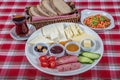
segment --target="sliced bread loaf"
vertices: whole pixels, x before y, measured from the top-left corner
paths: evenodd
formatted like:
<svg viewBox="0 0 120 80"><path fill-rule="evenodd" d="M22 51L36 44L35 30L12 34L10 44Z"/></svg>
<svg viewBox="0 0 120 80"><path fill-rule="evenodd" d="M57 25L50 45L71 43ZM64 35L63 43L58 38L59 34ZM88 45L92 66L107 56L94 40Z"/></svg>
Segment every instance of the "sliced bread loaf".
<svg viewBox="0 0 120 80"><path fill-rule="evenodd" d="M59 15L71 13L72 12L72 8L63 0L50 0L51 4L51 6ZM54 6L53 7L53 5L54 5Z"/></svg>
<svg viewBox="0 0 120 80"><path fill-rule="evenodd" d="M40 4L38 5L37 6L38 11L44 15L45 16L51 16L45 12L41 9L41 4Z"/></svg>
<svg viewBox="0 0 120 80"><path fill-rule="evenodd" d="M30 15L35 16L40 16L38 12L36 11L36 7L30 7L29 12Z"/></svg>
<svg viewBox="0 0 120 80"><path fill-rule="evenodd" d="M41 5L42 10L49 14L51 16L56 16L57 14L52 8L50 5L50 0L42 0L41 3L42 7Z"/></svg>

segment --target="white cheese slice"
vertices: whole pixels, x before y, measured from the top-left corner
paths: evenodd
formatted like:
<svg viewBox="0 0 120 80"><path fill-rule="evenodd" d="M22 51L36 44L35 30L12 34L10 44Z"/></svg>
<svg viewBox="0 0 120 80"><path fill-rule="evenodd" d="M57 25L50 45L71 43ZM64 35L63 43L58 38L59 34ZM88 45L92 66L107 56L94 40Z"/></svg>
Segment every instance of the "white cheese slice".
<svg viewBox="0 0 120 80"><path fill-rule="evenodd" d="M50 27L50 29L52 32L50 34L50 39L53 40L58 40L59 38L59 33L55 25L54 25Z"/></svg>
<svg viewBox="0 0 120 80"><path fill-rule="evenodd" d="M44 36L51 39L52 40L57 39L55 38L59 38L59 34L57 29L56 26L51 25L53 26L49 25L51 26L46 26L42 28L42 30L43 36Z"/></svg>
<svg viewBox="0 0 120 80"><path fill-rule="evenodd" d="M65 31L64 29L66 35L68 39L71 39L73 37L73 33L69 25L66 29L65 27Z"/></svg>
<svg viewBox="0 0 120 80"><path fill-rule="evenodd" d="M57 25L57 24L55 25L58 27L56 27L59 33L59 42L63 41L67 41L67 39L65 35L64 29L64 25L62 24Z"/></svg>
<svg viewBox="0 0 120 80"><path fill-rule="evenodd" d="M53 43L55 42L49 39L44 37L45 36L40 35L36 37L28 42L29 44L33 45L37 43L41 43L39 42L44 43Z"/></svg>
<svg viewBox="0 0 120 80"><path fill-rule="evenodd" d="M52 32L50 26L44 26L46 27L42 27L41 29L43 36L48 37L50 37L50 33Z"/></svg>

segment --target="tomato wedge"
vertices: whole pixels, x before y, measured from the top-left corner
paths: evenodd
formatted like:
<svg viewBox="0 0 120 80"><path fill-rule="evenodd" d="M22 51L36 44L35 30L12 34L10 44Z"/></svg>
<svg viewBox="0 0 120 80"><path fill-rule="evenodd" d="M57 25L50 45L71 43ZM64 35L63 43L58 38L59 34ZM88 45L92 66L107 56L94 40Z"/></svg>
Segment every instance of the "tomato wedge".
<svg viewBox="0 0 120 80"><path fill-rule="evenodd" d="M47 62L47 56L40 56L39 58L40 62Z"/></svg>
<svg viewBox="0 0 120 80"><path fill-rule="evenodd" d="M48 58L48 62L55 61L55 56L51 56Z"/></svg>
<svg viewBox="0 0 120 80"><path fill-rule="evenodd" d="M56 66L55 56L50 56L48 59L47 56L40 56L39 59L41 67L42 67L55 68Z"/></svg>
<svg viewBox="0 0 120 80"><path fill-rule="evenodd" d="M55 61L51 61L49 64L49 67L52 68L56 68L56 62Z"/></svg>
<svg viewBox="0 0 120 80"><path fill-rule="evenodd" d="M46 62L41 62L41 66L44 67L48 67L50 65Z"/></svg>

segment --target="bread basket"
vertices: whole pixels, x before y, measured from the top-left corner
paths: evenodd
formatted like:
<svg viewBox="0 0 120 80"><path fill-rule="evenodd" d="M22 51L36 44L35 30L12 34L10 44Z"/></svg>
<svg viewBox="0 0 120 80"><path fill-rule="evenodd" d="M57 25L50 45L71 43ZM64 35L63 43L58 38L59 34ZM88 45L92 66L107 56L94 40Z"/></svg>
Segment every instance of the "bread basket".
<svg viewBox="0 0 120 80"><path fill-rule="evenodd" d="M28 17L28 19L29 23L30 23L36 27L36 29L38 29L46 25L54 23L65 22L71 22L78 23L80 20L80 15L75 7L74 3L72 2L67 2L67 4L75 11L70 14L76 14L76 16L65 18L64 18L50 19L46 20L32 21L32 17L29 13L29 11L30 7L26 7L26 11L25 9L26 14Z"/></svg>

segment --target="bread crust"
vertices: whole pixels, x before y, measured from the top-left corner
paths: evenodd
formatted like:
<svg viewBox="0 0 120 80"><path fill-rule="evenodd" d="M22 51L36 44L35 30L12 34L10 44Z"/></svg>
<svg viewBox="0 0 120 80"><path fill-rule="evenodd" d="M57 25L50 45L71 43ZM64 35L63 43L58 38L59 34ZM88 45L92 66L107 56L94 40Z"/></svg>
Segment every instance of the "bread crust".
<svg viewBox="0 0 120 80"><path fill-rule="evenodd" d="M37 5L37 9L39 11L39 13L41 13L43 16L49 16L50 15L45 12L43 13L41 11L39 11L39 8L43 9L41 7L41 4ZM45 15L44 13L46 13ZM39 8L38 8L39 7ZM42 10L43 11L43 10Z"/></svg>
<svg viewBox="0 0 120 80"><path fill-rule="evenodd" d="M53 1L54 0L50 0L50 5L55 12L57 12L58 16L59 15L63 14L54 6Z"/></svg>
<svg viewBox="0 0 120 80"><path fill-rule="evenodd" d="M57 16L57 15L53 13L46 8L45 9L44 2L43 1L45 0L42 0L41 3L41 9L45 12L51 16ZM51 0L47 0L49 1Z"/></svg>
<svg viewBox="0 0 120 80"><path fill-rule="evenodd" d="M37 13L36 14L35 8L33 5L31 8L30 6L29 13L31 16L38 16L40 15Z"/></svg>
<svg viewBox="0 0 120 80"><path fill-rule="evenodd" d="M68 13L63 12L59 9L56 7L59 7L55 4L57 0L50 0L51 2L51 7L57 11L59 15L63 15L70 14L72 11L73 9L69 6L71 5L68 5L64 0L60 0L66 5L63 6L65 6L70 10L71 8L71 11L68 11ZM62 5L58 8L63 8L61 7ZM59 4L59 1L58 2ZM53 5L54 5L54 6L53 7Z"/></svg>

